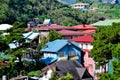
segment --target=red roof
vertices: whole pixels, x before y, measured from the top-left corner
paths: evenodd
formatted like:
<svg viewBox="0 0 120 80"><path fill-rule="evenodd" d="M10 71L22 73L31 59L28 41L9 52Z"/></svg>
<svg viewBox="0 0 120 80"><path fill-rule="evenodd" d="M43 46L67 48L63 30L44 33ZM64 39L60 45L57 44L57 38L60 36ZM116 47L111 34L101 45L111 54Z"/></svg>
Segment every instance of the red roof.
<svg viewBox="0 0 120 80"><path fill-rule="evenodd" d="M96 29L96 27L90 25L84 24L85 25L81 24L83 25L77 25L72 27L79 29Z"/></svg>
<svg viewBox="0 0 120 80"><path fill-rule="evenodd" d="M66 35L71 36L78 35L76 36L83 35L82 32L76 31L66 30L62 30L57 32L61 33L60 34L65 36Z"/></svg>
<svg viewBox="0 0 120 80"><path fill-rule="evenodd" d="M77 28L67 26L63 26L55 24L51 24L50 26L46 25L42 26L40 25L35 28L38 30L66 30L64 29L69 30L73 30Z"/></svg>
<svg viewBox="0 0 120 80"><path fill-rule="evenodd" d="M85 34L91 34L95 32L95 30L86 30L81 33Z"/></svg>
<svg viewBox="0 0 120 80"><path fill-rule="evenodd" d="M70 41L81 42L93 42L94 39L90 36L79 36L81 37L74 38Z"/></svg>

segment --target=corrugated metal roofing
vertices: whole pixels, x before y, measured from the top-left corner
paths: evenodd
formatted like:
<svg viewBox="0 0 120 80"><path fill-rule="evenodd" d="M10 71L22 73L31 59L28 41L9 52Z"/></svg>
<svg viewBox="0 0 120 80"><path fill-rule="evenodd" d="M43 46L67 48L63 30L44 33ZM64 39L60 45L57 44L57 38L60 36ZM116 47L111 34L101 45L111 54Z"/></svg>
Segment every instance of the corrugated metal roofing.
<svg viewBox="0 0 120 80"><path fill-rule="evenodd" d="M83 35L82 32L78 31L65 30L60 30L62 31L58 31L59 33L65 36L65 35L70 36L79 35Z"/></svg>
<svg viewBox="0 0 120 80"><path fill-rule="evenodd" d="M94 39L90 36L79 36L81 37L74 38L70 41L81 42L93 42Z"/></svg>
<svg viewBox="0 0 120 80"><path fill-rule="evenodd" d="M43 52L57 52L67 44L69 43L74 45L78 47L79 48L77 44L78 43L72 42L71 42L68 40L61 40L59 39L51 42L49 42L46 44L45 45L41 50Z"/></svg>
<svg viewBox="0 0 120 80"><path fill-rule="evenodd" d="M94 26L112 26L112 23L120 23L120 19L111 19L113 20L109 20L99 21L90 25Z"/></svg>
<svg viewBox="0 0 120 80"><path fill-rule="evenodd" d="M39 37L39 33L37 33L30 31L32 32L25 33L23 34L23 38L26 38L26 42L28 42L28 43L35 39L38 35ZM10 43L9 46L12 50L13 49L19 47L17 40L15 43Z"/></svg>
<svg viewBox="0 0 120 80"><path fill-rule="evenodd" d="M30 39L25 41L27 42L30 42L38 36L39 36L39 33L37 33L30 31L32 32L25 33L23 34L24 38Z"/></svg>
<svg viewBox="0 0 120 80"><path fill-rule="evenodd" d="M97 28L95 27L90 25L84 24L80 24L82 25L77 25L72 27L82 30L80 29L84 30L88 29L86 30L95 29Z"/></svg>

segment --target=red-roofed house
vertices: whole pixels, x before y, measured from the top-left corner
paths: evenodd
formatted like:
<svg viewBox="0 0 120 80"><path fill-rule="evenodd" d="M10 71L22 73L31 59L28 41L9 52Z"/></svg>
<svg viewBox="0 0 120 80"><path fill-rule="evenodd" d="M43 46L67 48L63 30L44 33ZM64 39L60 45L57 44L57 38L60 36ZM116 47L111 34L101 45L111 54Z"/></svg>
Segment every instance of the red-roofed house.
<svg viewBox="0 0 120 80"><path fill-rule="evenodd" d="M70 39L80 36L86 35L90 35L94 33L96 28L96 27L84 24L85 25L80 25L69 27L71 26L64 26L56 24L44 25L45 24L41 24L37 25L35 28L34 26L32 30L36 30L40 32L42 36L47 36L50 30L55 30L59 32L63 37L65 39Z"/></svg>
<svg viewBox="0 0 120 80"><path fill-rule="evenodd" d="M58 31L63 30L76 30L76 28L67 26L63 26L55 24L50 24L52 25L47 26L49 25L39 25L33 29L39 31L40 31L43 36L46 36L49 32L50 30L54 30Z"/></svg>
<svg viewBox="0 0 120 80"><path fill-rule="evenodd" d="M82 32L78 31L66 30L60 30L62 31L58 31L63 37L65 39L70 39L80 36L84 35Z"/></svg>
<svg viewBox="0 0 120 80"><path fill-rule="evenodd" d="M89 73L93 76L94 76L95 70L95 63L93 59L89 57L89 55L91 51L91 50L93 47L91 44L92 41L93 43L94 39L90 36L79 36L79 37L71 39L71 41L74 41L79 43L80 48L82 48L84 52L84 59L83 57L84 61L84 67L87 68Z"/></svg>
<svg viewBox="0 0 120 80"><path fill-rule="evenodd" d="M91 41L92 43L94 39L90 36L79 36L79 37L71 39L71 41L74 41L79 43L80 48L85 49L91 50L93 47L91 44Z"/></svg>

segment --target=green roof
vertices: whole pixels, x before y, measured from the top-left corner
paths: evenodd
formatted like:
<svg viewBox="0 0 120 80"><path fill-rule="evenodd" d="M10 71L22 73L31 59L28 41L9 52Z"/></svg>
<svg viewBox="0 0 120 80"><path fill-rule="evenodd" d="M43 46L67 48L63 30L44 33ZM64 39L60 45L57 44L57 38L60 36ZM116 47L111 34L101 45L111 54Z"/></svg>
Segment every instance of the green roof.
<svg viewBox="0 0 120 80"><path fill-rule="evenodd" d="M5 53L0 52L0 60L4 60L9 59L9 56L4 54Z"/></svg>
<svg viewBox="0 0 120 80"><path fill-rule="evenodd" d="M120 19L113 19L111 20L107 20L101 21L91 24L93 26L112 26L113 23L120 23Z"/></svg>

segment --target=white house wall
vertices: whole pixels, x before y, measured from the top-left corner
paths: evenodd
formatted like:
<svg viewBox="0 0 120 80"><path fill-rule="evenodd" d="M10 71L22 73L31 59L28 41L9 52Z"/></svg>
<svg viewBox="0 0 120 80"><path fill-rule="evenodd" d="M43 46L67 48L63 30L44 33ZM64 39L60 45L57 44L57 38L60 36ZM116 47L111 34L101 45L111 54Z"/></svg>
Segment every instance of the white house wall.
<svg viewBox="0 0 120 80"><path fill-rule="evenodd" d="M89 49L89 50L93 49L93 45L90 44L92 43L79 43L79 47L83 49Z"/></svg>

